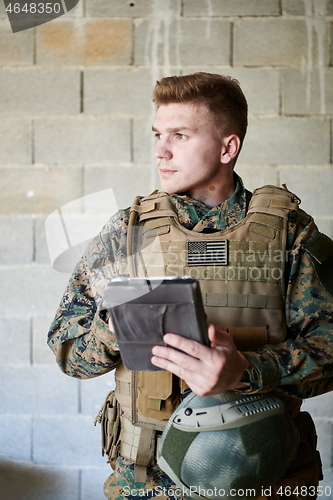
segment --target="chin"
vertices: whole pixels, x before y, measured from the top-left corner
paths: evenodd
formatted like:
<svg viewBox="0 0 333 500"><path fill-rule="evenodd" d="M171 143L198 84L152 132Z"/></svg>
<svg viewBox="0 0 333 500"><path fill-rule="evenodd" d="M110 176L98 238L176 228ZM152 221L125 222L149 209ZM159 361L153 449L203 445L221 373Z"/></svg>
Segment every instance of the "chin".
<svg viewBox="0 0 333 500"><path fill-rule="evenodd" d="M178 194L182 193L186 191L186 188L183 186L178 186L173 183L163 182L161 182L161 187L164 192L166 192L170 194Z"/></svg>

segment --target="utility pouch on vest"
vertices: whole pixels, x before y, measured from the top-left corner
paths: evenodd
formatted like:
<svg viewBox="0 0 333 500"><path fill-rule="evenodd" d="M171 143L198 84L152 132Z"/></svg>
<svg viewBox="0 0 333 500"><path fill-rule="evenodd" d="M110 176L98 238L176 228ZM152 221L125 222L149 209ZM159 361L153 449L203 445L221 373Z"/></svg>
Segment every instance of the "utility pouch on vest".
<svg viewBox="0 0 333 500"><path fill-rule="evenodd" d="M170 372L164 371L160 371L156 372L138 372L138 380L137 385L138 395L137 404L138 410L144 417L157 419L160 420L168 420L179 403L180 389L176 387L172 387L180 380L178 378L173 376Z"/></svg>
<svg viewBox="0 0 333 500"><path fill-rule="evenodd" d="M102 451L102 456L107 455L108 457L108 462L112 467L119 453L120 416L120 408L118 402L116 401L114 391L111 391L107 396L103 404L101 409L95 419L94 424L101 423Z"/></svg>
<svg viewBox="0 0 333 500"><path fill-rule="evenodd" d="M127 370L122 363L117 369L115 373L115 379L116 385L115 392L116 398L123 412L127 418L134 426L141 427L150 428L161 431L163 430L168 420L180 402L180 394L188 388L186 382L180 379L168 371L156 371L140 372Z"/></svg>
<svg viewBox="0 0 333 500"><path fill-rule="evenodd" d="M299 432L300 438L299 448L295 459L291 463L284 475L277 484L272 487L270 499L275 500L280 500L286 496L292 500L299 498L309 499L308 500L317 498L318 487L319 481L323 479L322 470L322 466L319 452L316 450L317 442L317 438L315 426L311 416L308 412L301 412L293 419Z"/></svg>

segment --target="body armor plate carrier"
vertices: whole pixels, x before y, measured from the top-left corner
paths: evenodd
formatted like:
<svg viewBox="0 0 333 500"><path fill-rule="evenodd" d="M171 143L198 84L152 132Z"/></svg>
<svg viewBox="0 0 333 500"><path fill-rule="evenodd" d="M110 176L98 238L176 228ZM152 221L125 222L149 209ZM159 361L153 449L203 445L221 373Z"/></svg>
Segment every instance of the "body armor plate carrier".
<svg viewBox="0 0 333 500"><path fill-rule="evenodd" d="M156 192L145 198L137 197L132 206L127 238L128 242L127 254L130 275L142 277L187 275L199 280L208 322L230 332L239 351L254 351L267 343L276 344L284 342L286 329L284 272L286 257L286 244L289 214L291 210L298 210L298 205L296 196L285 189L269 186L254 190L246 217L239 223L225 230L212 233L202 233L184 228L179 222L172 201L166 193ZM151 438L153 433L162 430L180 401L180 394L187 387L185 383L167 371L143 372L130 372L122 364L115 372L116 383L115 396L122 410L122 414L136 429L140 427L149 451L144 460L133 459L145 466L152 460ZM140 436L128 432L120 437L121 441L131 441L131 446L140 450ZM125 445L120 445L120 452L129 458L129 453L121 452ZM149 436L144 435L150 430Z"/></svg>

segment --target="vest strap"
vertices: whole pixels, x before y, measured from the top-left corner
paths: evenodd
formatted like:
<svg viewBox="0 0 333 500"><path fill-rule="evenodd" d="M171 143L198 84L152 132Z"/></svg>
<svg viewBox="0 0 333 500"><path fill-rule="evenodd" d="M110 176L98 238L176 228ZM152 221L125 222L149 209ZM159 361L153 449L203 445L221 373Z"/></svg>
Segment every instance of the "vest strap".
<svg viewBox="0 0 333 500"><path fill-rule="evenodd" d="M154 462L155 454L155 442L156 430L133 426L127 418L121 416L121 429L119 453L126 458L135 462L134 474L135 474L135 482L144 482L146 478L146 466Z"/></svg>
<svg viewBox="0 0 333 500"><path fill-rule="evenodd" d="M279 208L260 206L254 206L249 209L248 214L251 214L255 212L257 213L270 214L280 217L287 220L289 219L289 211L287 210L282 210Z"/></svg>
<svg viewBox="0 0 333 500"><path fill-rule="evenodd" d="M265 186L265 187L256 189L254 192L249 205L248 213L256 212L257 213L265 213L288 219L290 210L298 210L298 198L292 193L285 189L279 188L275 186Z"/></svg>
<svg viewBox="0 0 333 500"><path fill-rule="evenodd" d="M139 205L135 204L131 206L130 211L130 212L134 211L140 214L150 212L156 209L156 203L153 201L144 201Z"/></svg>
<svg viewBox="0 0 333 500"><path fill-rule="evenodd" d="M278 198L273 198L271 201L270 206L274 208L281 208L289 210L297 210L298 206L298 204L294 202L290 201L284 197L280 197Z"/></svg>
<svg viewBox="0 0 333 500"><path fill-rule="evenodd" d="M148 219L152 217L177 217L174 205L169 197L166 193L157 193L151 195L148 197L140 199L140 203L133 202L135 203L130 207L130 212L134 211L140 215L139 220L142 221ZM154 211L154 214L150 213Z"/></svg>
<svg viewBox="0 0 333 500"><path fill-rule="evenodd" d="M144 466L148 465L150 456L151 444L154 432L152 429L142 428L140 433L140 437L138 445L137 455L137 459L136 461L139 465L143 465Z"/></svg>
<svg viewBox="0 0 333 500"><path fill-rule="evenodd" d="M155 445L155 440L153 441L156 432L151 429L142 428L140 433L140 437L138 447L136 460L134 468L134 476L136 482L145 482L147 477L147 466L151 460L151 450L152 440Z"/></svg>
<svg viewBox="0 0 333 500"><path fill-rule="evenodd" d="M250 208L257 207L265 207L280 208L288 210L297 210L298 204L292 201L289 196L284 195L280 195L272 198L264 196L259 198L256 196L253 197L250 203Z"/></svg>
<svg viewBox="0 0 333 500"><path fill-rule="evenodd" d="M272 296L256 294L242 294L220 293L204 293L203 296L204 305L212 307L244 307L264 309L282 309L283 307L280 297L276 296Z"/></svg>
<svg viewBox="0 0 333 500"><path fill-rule="evenodd" d="M147 470L146 466L142 466L138 464L135 464L134 467L134 476L135 482L145 483L147 479Z"/></svg>
<svg viewBox="0 0 333 500"><path fill-rule="evenodd" d="M152 217L152 215L157 218L158 217L176 217L176 213L174 211L167 209L163 210L155 210L153 214L149 213L144 213L139 216L139 221L141 222Z"/></svg>
<svg viewBox="0 0 333 500"><path fill-rule="evenodd" d="M127 261L128 265L129 273L132 276L136 275L136 266L134 253L133 249L135 248L134 242L135 236L135 227L137 226L138 218L138 213L133 209L130 213L127 236ZM135 198L133 205L135 206L140 203L140 198L139 196Z"/></svg>

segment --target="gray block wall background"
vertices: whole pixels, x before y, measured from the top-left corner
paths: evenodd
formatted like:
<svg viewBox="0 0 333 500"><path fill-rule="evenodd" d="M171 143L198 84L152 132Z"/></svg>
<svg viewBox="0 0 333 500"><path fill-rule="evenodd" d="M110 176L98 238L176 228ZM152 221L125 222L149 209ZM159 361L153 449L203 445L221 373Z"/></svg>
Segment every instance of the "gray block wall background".
<svg viewBox="0 0 333 500"><path fill-rule="evenodd" d="M76 8L52 22L13 34L2 1L0 5L0 296L0 500L103 500L102 484L111 471L100 452L100 434L93 421L107 392L113 388L113 374L79 382L62 374L46 344L47 331L70 275L52 269L45 234L45 220L51 213L74 200L112 188L118 207L128 206L137 194L147 194L159 185L154 166L151 132L154 109L150 101L151 91L156 80L163 76L189 73L200 70L230 75L238 79L248 99L250 115L248 135L236 169L250 190L267 183L280 185L284 183L302 199L302 207L313 215L322 231L333 237L333 180L332 147L333 85L332 51L333 0L81 0ZM325 474L323 485L333 486L332 461L332 394L306 401L305 406L316 420ZM96 197L68 209L73 221L86 221L85 217L97 216L96 234L107 217L104 203L88 203Z"/></svg>

